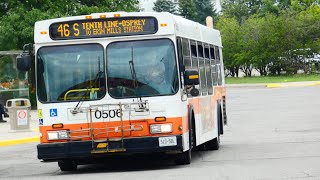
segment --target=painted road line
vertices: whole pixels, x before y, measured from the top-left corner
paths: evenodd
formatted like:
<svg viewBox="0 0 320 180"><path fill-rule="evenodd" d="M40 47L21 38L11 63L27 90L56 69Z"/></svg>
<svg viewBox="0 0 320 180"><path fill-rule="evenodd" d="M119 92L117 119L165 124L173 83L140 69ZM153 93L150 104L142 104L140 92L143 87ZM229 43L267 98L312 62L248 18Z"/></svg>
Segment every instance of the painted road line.
<svg viewBox="0 0 320 180"><path fill-rule="evenodd" d="M269 88L275 88L284 87L280 84L267 84L266 87Z"/></svg>
<svg viewBox="0 0 320 180"><path fill-rule="evenodd" d="M311 82L309 83L283 83L279 84L281 83L275 84L267 84L266 87L269 88L273 88L288 87L297 87L312 86L316 86L320 85L320 82Z"/></svg>
<svg viewBox="0 0 320 180"><path fill-rule="evenodd" d="M38 136L33 136L35 137L24 138L18 139L8 140L0 141L0 147L3 146L9 146L14 145L27 143L38 142L40 141L40 137Z"/></svg>

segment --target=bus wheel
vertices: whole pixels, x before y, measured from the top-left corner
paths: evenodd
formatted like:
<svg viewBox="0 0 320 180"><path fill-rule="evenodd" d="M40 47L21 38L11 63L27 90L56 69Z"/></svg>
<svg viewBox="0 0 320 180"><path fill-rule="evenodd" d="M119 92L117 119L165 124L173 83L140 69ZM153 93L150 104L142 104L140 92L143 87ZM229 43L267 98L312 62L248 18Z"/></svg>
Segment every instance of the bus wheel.
<svg viewBox="0 0 320 180"><path fill-rule="evenodd" d="M205 146L207 150L218 150L220 145L220 138L218 135L218 137L211 140L207 142L206 142Z"/></svg>
<svg viewBox="0 0 320 180"><path fill-rule="evenodd" d="M178 156L176 160L175 159L175 164L178 165L183 165L190 164L191 162L191 149L188 150L180 154L178 154Z"/></svg>
<svg viewBox="0 0 320 180"><path fill-rule="evenodd" d="M62 172L63 171L73 171L77 170L77 165L74 161L70 160L60 160L62 161L58 161L58 164Z"/></svg>
<svg viewBox="0 0 320 180"><path fill-rule="evenodd" d="M195 124L189 123L193 125L191 127L190 125L189 133L190 131L189 138L189 150L186 151L182 153L177 155L177 159L175 160L175 164L179 165L183 165L190 164L191 162L192 152L192 148L195 147L196 143L195 140L195 136L194 125Z"/></svg>

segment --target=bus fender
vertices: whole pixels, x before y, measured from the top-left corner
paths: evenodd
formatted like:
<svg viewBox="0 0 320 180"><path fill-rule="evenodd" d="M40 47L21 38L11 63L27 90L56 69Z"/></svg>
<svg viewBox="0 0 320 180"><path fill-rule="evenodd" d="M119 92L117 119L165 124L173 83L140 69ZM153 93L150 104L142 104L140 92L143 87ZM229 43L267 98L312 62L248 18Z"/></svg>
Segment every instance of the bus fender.
<svg viewBox="0 0 320 180"><path fill-rule="evenodd" d="M217 103L217 117L218 133L218 137L220 134L224 134L223 127L223 121L222 123L223 119L222 114L221 102L219 100Z"/></svg>
<svg viewBox="0 0 320 180"><path fill-rule="evenodd" d="M189 144L193 147L189 147L192 148L196 146L196 139L195 122L194 113L194 109L192 104L190 104L188 110L188 119L189 135L189 142L193 142ZM192 141L192 137L193 135L193 139Z"/></svg>

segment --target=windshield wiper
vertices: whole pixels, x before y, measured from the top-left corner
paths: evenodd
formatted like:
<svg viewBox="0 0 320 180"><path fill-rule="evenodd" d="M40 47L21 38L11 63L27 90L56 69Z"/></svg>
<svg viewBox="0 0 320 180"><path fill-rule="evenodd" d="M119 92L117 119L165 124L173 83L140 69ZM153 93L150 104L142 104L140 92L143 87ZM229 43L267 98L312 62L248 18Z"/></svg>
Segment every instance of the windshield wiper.
<svg viewBox="0 0 320 180"><path fill-rule="evenodd" d="M73 110L71 110L71 113L75 114L78 113L78 109L82 106L79 106L81 102L83 102L84 97L87 96L88 92L90 92L90 91L94 86L100 78L101 76L104 72L100 70L100 55L98 58L98 66L99 70L95 77L94 82L93 84L90 84L85 88L86 90L82 97L79 100L77 104ZM100 84L99 82L99 86L100 88Z"/></svg>
<svg viewBox="0 0 320 180"><path fill-rule="evenodd" d="M135 93L138 98L138 102L140 99L141 104L137 105L139 106L139 109L145 109L146 107L147 106L142 103L142 99L139 92L138 91L138 86L139 86L137 77L134 64L133 51L133 47L131 47L131 61L130 59L129 63L131 74L133 81L133 86L135 89Z"/></svg>
<svg viewBox="0 0 320 180"><path fill-rule="evenodd" d="M139 93L137 93L138 83L138 82L135 69L134 65L133 56L133 47L131 47L131 61L130 59L129 63L131 74L133 81L133 86L135 89L136 96L138 96Z"/></svg>

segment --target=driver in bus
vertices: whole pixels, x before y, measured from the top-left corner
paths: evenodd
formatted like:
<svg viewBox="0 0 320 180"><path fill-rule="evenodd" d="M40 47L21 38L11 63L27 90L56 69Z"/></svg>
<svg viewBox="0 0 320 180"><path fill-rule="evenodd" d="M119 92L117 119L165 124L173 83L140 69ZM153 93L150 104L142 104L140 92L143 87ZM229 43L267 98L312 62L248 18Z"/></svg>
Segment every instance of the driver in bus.
<svg viewBox="0 0 320 180"><path fill-rule="evenodd" d="M166 71L165 66L163 62L155 62L157 63L153 63L153 65L149 68L149 72L147 76L148 81L148 85L157 90L159 94L171 94L172 92L172 86L170 82L167 82L165 77Z"/></svg>

